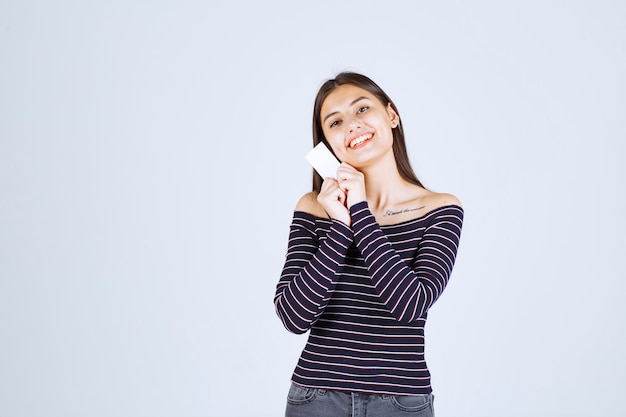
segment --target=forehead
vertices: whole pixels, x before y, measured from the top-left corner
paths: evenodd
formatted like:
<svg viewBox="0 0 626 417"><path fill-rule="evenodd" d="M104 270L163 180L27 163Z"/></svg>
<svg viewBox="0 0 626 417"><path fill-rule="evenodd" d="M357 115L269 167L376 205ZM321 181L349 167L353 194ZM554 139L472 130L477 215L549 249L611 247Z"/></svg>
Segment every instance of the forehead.
<svg viewBox="0 0 626 417"><path fill-rule="evenodd" d="M345 84L338 87L330 93L329 93L322 104L321 109L322 115L335 111L339 111L341 108L348 107L358 98L363 97L373 100L376 100L375 96L366 90L357 86L349 84Z"/></svg>

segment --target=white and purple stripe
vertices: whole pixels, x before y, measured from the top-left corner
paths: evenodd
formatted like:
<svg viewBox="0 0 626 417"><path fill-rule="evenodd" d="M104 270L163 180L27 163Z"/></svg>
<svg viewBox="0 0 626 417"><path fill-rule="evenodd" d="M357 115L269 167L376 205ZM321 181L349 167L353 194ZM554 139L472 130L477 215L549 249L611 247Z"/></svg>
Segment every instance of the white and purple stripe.
<svg viewBox="0 0 626 417"><path fill-rule="evenodd" d="M393 225L379 226L365 201L351 207L352 229L340 222L296 211L291 226L286 260L274 299L276 310L286 328L295 333L311 332L292 377L294 382L308 387L398 395L427 394L431 392L430 375L424 359L424 328L428 310L441 294L448 282L456 257L463 219L463 209L454 205L438 208L419 218Z"/></svg>

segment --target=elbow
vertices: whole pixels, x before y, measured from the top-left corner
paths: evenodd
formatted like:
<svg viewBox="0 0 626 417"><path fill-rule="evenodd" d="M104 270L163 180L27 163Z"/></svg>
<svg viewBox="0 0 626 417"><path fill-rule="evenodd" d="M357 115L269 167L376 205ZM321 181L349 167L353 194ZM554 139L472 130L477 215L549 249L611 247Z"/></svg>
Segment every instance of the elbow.
<svg viewBox="0 0 626 417"><path fill-rule="evenodd" d="M280 317L282 322L285 329L291 333L298 335L306 333L310 328L310 326L303 327L299 327L288 318L283 316L279 314L279 318Z"/></svg>
<svg viewBox="0 0 626 417"><path fill-rule="evenodd" d="M285 327L289 332L293 334L300 335L305 333L310 329L306 328L304 329L289 325L284 322L283 322Z"/></svg>
<svg viewBox="0 0 626 417"><path fill-rule="evenodd" d="M411 325L416 322L423 319L426 314L426 312L422 313L424 314L414 315L397 315L392 313L392 314L397 321L399 323L403 325Z"/></svg>
<svg viewBox="0 0 626 417"><path fill-rule="evenodd" d="M410 325L420 320L424 320L432 303L427 300L413 300L413 302L409 301L408 303L404 304L402 308L398 305L390 310L391 315L401 324L406 325Z"/></svg>
<svg viewBox="0 0 626 417"><path fill-rule="evenodd" d="M393 305L390 305L390 313L399 323L407 325L425 319L429 310L438 298L440 292L433 288L420 283L414 291L406 291L397 299Z"/></svg>
<svg viewBox="0 0 626 417"><path fill-rule="evenodd" d="M307 321L299 317L295 314L289 314L281 306L278 300L275 304L276 312L286 330L294 334L304 334L311 328L312 322Z"/></svg>

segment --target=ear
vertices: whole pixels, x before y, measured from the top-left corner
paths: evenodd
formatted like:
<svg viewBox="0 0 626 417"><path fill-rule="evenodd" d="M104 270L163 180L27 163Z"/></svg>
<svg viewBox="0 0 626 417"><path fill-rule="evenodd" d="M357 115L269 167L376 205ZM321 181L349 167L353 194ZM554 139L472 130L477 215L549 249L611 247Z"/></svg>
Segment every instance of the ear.
<svg viewBox="0 0 626 417"><path fill-rule="evenodd" d="M393 128L397 127L399 123L399 117L398 113L394 110L390 102L389 104L388 102L387 109L389 116L392 129Z"/></svg>

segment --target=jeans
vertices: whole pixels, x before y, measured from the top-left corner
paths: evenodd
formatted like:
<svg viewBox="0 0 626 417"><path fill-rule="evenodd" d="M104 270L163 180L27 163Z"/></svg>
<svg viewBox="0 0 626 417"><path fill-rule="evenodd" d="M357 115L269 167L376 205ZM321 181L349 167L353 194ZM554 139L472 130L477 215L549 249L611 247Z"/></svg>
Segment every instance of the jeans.
<svg viewBox="0 0 626 417"><path fill-rule="evenodd" d="M288 396L285 417L434 417L433 403L434 395L398 396L390 395L353 393L305 387L292 383Z"/></svg>

